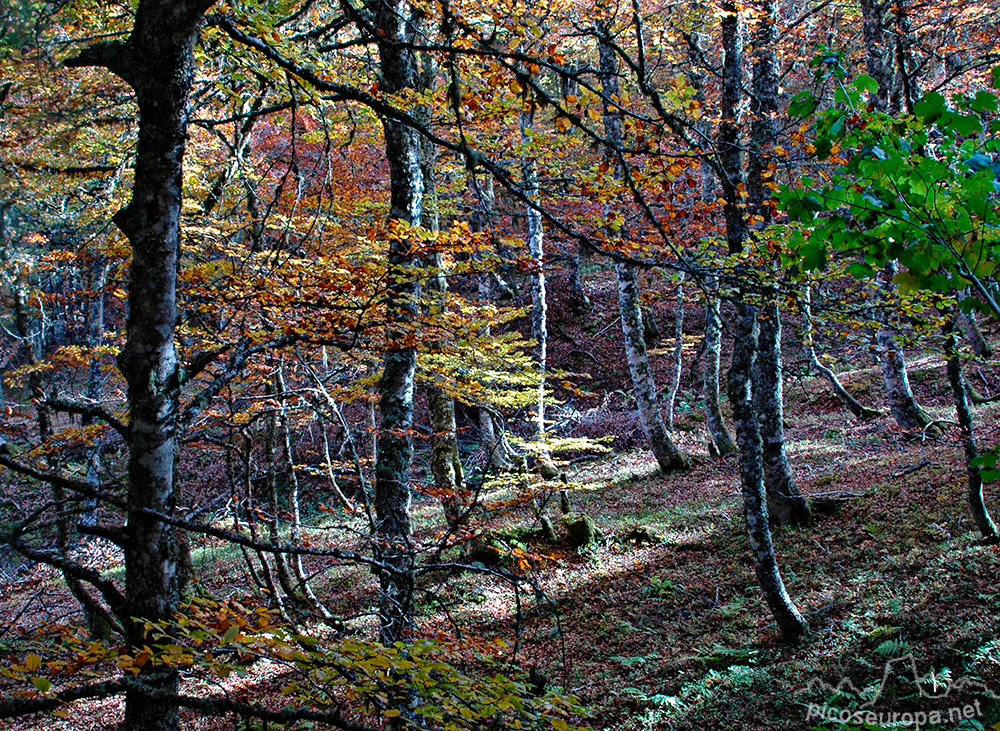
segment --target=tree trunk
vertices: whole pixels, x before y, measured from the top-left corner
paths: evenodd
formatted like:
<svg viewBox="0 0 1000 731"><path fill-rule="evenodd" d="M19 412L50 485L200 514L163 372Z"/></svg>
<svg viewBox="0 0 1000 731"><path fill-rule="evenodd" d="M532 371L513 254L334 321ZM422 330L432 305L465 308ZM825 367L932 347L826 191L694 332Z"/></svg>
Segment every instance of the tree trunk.
<svg viewBox="0 0 1000 731"><path fill-rule="evenodd" d="M534 359L539 371L539 383L534 413L536 438L539 443L539 474L546 479L552 479L558 474L545 445L545 412L547 353L547 303L544 249L544 237L541 212L529 205L526 209L526 217L528 226L527 241L532 261L530 284L532 303L531 315L532 337L535 344L533 350ZM529 156L522 159L521 167L525 196L532 201L538 201L538 179L537 166L534 158ZM534 115L532 109L520 113L520 125L522 141L530 141Z"/></svg>
<svg viewBox="0 0 1000 731"><path fill-rule="evenodd" d="M587 250L583 245L578 243L576 253L570 258L569 284L571 308L575 313L579 314L587 310L591 303L586 291L582 269L587 257Z"/></svg>
<svg viewBox="0 0 1000 731"><path fill-rule="evenodd" d="M616 262L619 296L619 302L625 349L641 426L650 448L662 471L685 469L688 465L686 457L671 440L657 404L657 389L645 346L644 340L635 269L626 263Z"/></svg>
<svg viewBox="0 0 1000 731"><path fill-rule="evenodd" d="M801 525L810 519L810 510L807 502L795 483L784 446L782 369L780 340L781 334L780 312L776 304L768 303L762 309L761 315L758 319L759 329L757 344L758 352L754 363L753 380L753 398L762 440L762 453L768 512L774 525Z"/></svg>
<svg viewBox="0 0 1000 731"><path fill-rule="evenodd" d="M413 453L412 439L414 382L416 363L416 352L411 340L410 330L417 319L420 293L417 267L411 239L403 236L391 238L388 259L391 285L387 294L386 313L389 339L378 389L380 418L376 462L375 497L375 557L384 566L377 571L380 584L379 611L381 642L389 644L408 638L413 626L413 550L411 536L409 471ZM391 195L389 223L398 222L413 227L421 226L424 189L418 140L415 133L400 123L386 118L382 120L390 179ZM411 47L413 34L412 9L406 0L385 0L370 7L377 24L382 90L389 95L416 89L416 64Z"/></svg>
<svg viewBox="0 0 1000 731"><path fill-rule="evenodd" d="M480 441L488 460L489 469L496 473L508 472L514 468L513 460L515 451L507 439L498 417L490 407L480 406L477 409L478 414ZM494 183L492 177L478 178L470 173L469 186L473 191L477 204L470 218L471 228L474 233L490 232L495 211ZM477 278L477 287L480 301L484 303L492 303L494 296L493 283L497 283L502 297L510 294L509 286L491 271L482 271ZM484 327L484 335L489 335L490 330L488 322Z"/></svg>
<svg viewBox="0 0 1000 731"><path fill-rule="evenodd" d="M96 352L103 344L104 339L105 317L104 301L108 267L105 257L101 256L92 265L89 287L92 297L86 312L87 344L92 351L89 361L86 394L88 400L95 403L99 402L103 396L103 389L101 369L101 356ZM101 485L101 468L102 450L100 441L96 440L86 448L87 471L86 475L87 485L97 492ZM96 500L89 497L85 503L85 510L80 517L80 522L91 526L95 521ZM81 422L87 427L93 420L85 416Z"/></svg>
<svg viewBox="0 0 1000 731"><path fill-rule="evenodd" d="M668 430L673 430L677 395L680 389L683 364L683 334L684 312L683 281L683 273L681 273L675 287L674 345L671 354L671 376L666 401L666 426Z"/></svg>
<svg viewBox="0 0 1000 731"><path fill-rule="evenodd" d="M947 376L954 397L961 435L961 440L965 456L968 481L967 497L971 513L978 529L986 541L993 543L1000 542L1000 535L986 507L983 496L983 482L980 467L972 463L979 456L974 431L973 418L966 395L967 387L961 365L957 339L954 330L955 320L950 320L945 327L945 353L947 361Z"/></svg>
<svg viewBox="0 0 1000 731"><path fill-rule="evenodd" d="M974 311L966 312L958 310L955 315L956 320L965 335L973 354L977 357L987 359L993 357L993 350L985 338L979 325Z"/></svg>
<svg viewBox="0 0 1000 731"><path fill-rule="evenodd" d="M478 411L481 443L488 460L488 464L494 473L510 472L514 467L514 460L515 452L507 439L506 434L493 411L486 407L479 407Z"/></svg>
<svg viewBox="0 0 1000 731"><path fill-rule="evenodd" d="M725 423L720 406L720 372L721 326L719 311L720 303L718 295L717 284L713 278L706 286L706 327L704 345L705 374L704 385L704 410L709 433L719 456L725 456L737 453L737 446Z"/></svg>
<svg viewBox="0 0 1000 731"><path fill-rule="evenodd" d="M892 278L896 270L896 262L889 262L876 278L878 300L874 315L880 326L876 334L876 345L891 412L896 422L904 430L922 430L931 423L931 419L917 403L909 384L904 355L901 348L888 324L888 317L887 307Z"/></svg>
<svg viewBox="0 0 1000 731"><path fill-rule="evenodd" d="M880 416L881 412L861 405L841 383L836 374L829 368L820 362L815 350L811 312L811 286L807 285L803 297L801 308L803 320L802 340L804 352L809 363L809 368L819 373L827 380L835 394L848 410L857 418L864 421Z"/></svg>
<svg viewBox="0 0 1000 731"><path fill-rule="evenodd" d="M745 519L755 573L766 602L777 623L783 639L792 643L808 630L808 626L788 595L782 579L772 541L768 518L762 464L761 442L754 413L752 393L753 385L750 375L753 369L756 314L753 307L743 302L738 302L732 361L728 379L728 392L736 424Z"/></svg>
<svg viewBox="0 0 1000 731"><path fill-rule="evenodd" d="M890 93L893 86L891 64L885 39L885 27L884 18L885 0L860 0L863 23L863 36L866 53L866 71L878 83L878 88L871 100L877 110L888 111Z"/></svg>
<svg viewBox="0 0 1000 731"><path fill-rule="evenodd" d="M278 439L279 413L284 407L278 405L284 395L274 382L268 381L265 385L265 394L272 403L265 417L264 444L265 481L267 504L266 522L270 546L277 548L285 542L280 533L279 516L280 510L279 489L279 443ZM275 571L278 581L278 587L290 601L293 608L300 604L296 588L291 576L288 557L283 553L274 550L273 556ZM275 381L279 378L275 370Z"/></svg>
<svg viewBox="0 0 1000 731"><path fill-rule="evenodd" d="M657 462L664 472L688 467L688 459L671 440L659 409L656 387L646 348L635 267L619 260L615 266L618 285L619 305L627 359L642 430ZM617 56L610 42L610 31L605 23L598 22L602 93L605 100L603 117L610 164L618 177L623 174L618 156L623 137L621 116L606 100L619 97Z"/></svg>
<svg viewBox="0 0 1000 731"><path fill-rule="evenodd" d="M213 4L213 0L139 0L132 32L125 43L113 42L93 45L65 63L74 67L97 65L109 68L134 89L139 112L139 127L131 201L113 218L132 246L125 343L117 361L127 383L131 438L128 469L128 500L130 508L125 528L126 616L121 618L131 647L143 645L144 621L168 620L176 609L180 593L178 577L179 544L173 528L141 510L172 514L175 501L174 473L179 377L175 348L176 294L184 157L188 119L188 100L193 78L194 44L203 14ZM130 731L172 731L178 728L178 710L168 699L177 691L177 673L171 670L148 670L143 680L162 697L152 698L133 688L127 692L124 728Z"/></svg>
<svg viewBox="0 0 1000 731"><path fill-rule="evenodd" d="M765 496L760 435L753 403L753 362L756 349L756 312L741 289L737 298L733 353L727 388L736 426L744 512L754 569L766 601L785 641L794 641L809 628L785 590L772 544ZM737 5L731 0L723 0L721 25L723 54L722 104L718 155L726 225L726 236L730 254L740 254L750 235L741 210L741 189L744 183L740 143L739 112L742 95L742 42ZM766 8L760 15L769 16Z"/></svg>
<svg viewBox="0 0 1000 731"><path fill-rule="evenodd" d="M912 59L911 48L913 41L913 34L908 13L903 0L893 0L895 20L895 43L896 75L898 89L893 97L899 100L894 105L893 113L898 112L900 101L908 114L913 114L915 102L921 94Z"/></svg>
<svg viewBox="0 0 1000 731"><path fill-rule="evenodd" d="M791 525L805 523L809 517L809 507L794 481L784 445L781 334L780 311L775 299L777 294L769 291L759 317L758 352L754 361L753 382L753 395L762 441L762 452L768 511L773 525ZM746 185L756 230L763 231L771 223L773 200L768 185L771 175L772 154L777 134L778 86L776 46L778 23L774 0L762 0L753 16L754 30L752 37L751 51L754 57L752 76L753 96L752 103L751 148ZM779 277L780 262L770 261L773 277Z"/></svg>
<svg viewBox="0 0 1000 731"><path fill-rule="evenodd" d="M448 524L454 528L466 509L464 474L459 453L454 399L438 387L428 386L427 391L431 436L431 469ZM425 200L424 221L426 227L435 232L440 231L440 210L438 205L435 174L436 150L430 141L421 139L421 166ZM444 258L436 252L432 258L430 271L428 275L427 300L433 313L443 314L447 306L448 281L444 268ZM437 67L428 53L421 57L423 66L420 74L421 88L425 93L433 90Z"/></svg>
<svg viewBox="0 0 1000 731"><path fill-rule="evenodd" d="M875 318L881 325L876 334L876 345L891 412L898 425L905 430L923 429L931 421L915 401L908 382L905 359L901 349L888 326L889 317L886 308L892 279L896 270L896 262L890 262L876 278L876 293ZM893 56L887 42L884 15L887 3L880 0L862 0L861 5L867 70L880 87L871 100L876 110L896 114L900 107L900 92L893 80L897 75L893 74L892 63ZM901 68L898 77L906 78L905 68Z"/></svg>

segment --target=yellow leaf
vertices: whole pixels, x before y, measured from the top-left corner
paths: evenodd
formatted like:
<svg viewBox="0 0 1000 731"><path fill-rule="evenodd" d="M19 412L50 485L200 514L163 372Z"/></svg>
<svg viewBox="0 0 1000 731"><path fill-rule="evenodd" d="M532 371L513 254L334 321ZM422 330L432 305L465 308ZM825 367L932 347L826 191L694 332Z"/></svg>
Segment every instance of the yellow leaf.
<svg viewBox="0 0 1000 731"><path fill-rule="evenodd" d="M36 671L41 665L41 657L34 653L32 653L26 656L25 665L30 672Z"/></svg>

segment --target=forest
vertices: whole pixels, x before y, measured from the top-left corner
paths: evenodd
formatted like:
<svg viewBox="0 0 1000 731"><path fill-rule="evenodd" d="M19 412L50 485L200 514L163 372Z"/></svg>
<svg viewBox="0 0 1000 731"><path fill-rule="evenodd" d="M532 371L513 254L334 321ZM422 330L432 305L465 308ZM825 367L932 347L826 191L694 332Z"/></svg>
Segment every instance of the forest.
<svg viewBox="0 0 1000 731"><path fill-rule="evenodd" d="M1000 29L997 0L177 0L4 0L0 19L0 728L148 731L304 729L395 730L1000 729L1000 533L994 520L1000 489Z"/></svg>

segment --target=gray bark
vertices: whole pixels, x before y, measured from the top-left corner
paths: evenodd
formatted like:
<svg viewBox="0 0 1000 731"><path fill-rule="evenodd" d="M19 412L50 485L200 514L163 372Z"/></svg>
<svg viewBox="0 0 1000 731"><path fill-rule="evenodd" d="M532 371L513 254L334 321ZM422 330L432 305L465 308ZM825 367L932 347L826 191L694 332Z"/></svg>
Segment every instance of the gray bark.
<svg viewBox="0 0 1000 731"><path fill-rule="evenodd" d="M499 418L489 407L479 407L478 412L481 444L483 449L486 453L491 470L495 473L509 472L514 468L517 455L514 449L510 444Z"/></svg>
<svg viewBox="0 0 1000 731"><path fill-rule="evenodd" d="M974 423L967 397L967 386L961 364L957 338L954 331L955 322L951 319L945 327L945 353L947 361L947 375L956 406L956 413L959 423L968 479L967 496L971 514L983 538L991 543L1000 542L1000 534L986 507L983 495L983 483L980 467L973 465L973 461L979 456L974 431Z"/></svg>
<svg viewBox="0 0 1000 731"><path fill-rule="evenodd" d="M534 341L533 356L539 372L539 383L533 417L535 421L534 429L539 446L539 474L546 479L557 477L558 471L552 461L545 444L545 411L547 360L547 302L543 228L541 212L530 206L526 206L527 241L532 261L530 284L532 304L531 315L532 337ZM529 200L536 202L538 197L538 176L536 160L530 156L523 159L521 164L524 193ZM527 110L520 113L520 127L522 140L529 140L533 124L533 111Z"/></svg>
<svg viewBox="0 0 1000 731"><path fill-rule="evenodd" d="M993 350L987 341L979 325L974 311L964 312L960 310L956 312L955 318L957 323L961 328L971 349L973 354L977 357L989 359L993 356Z"/></svg>
<svg viewBox="0 0 1000 731"><path fill-rule="evenodd" d="M431 469L448 524L454 528L465 511L466 505L464 474L458 447L455 400L439 387L428 386L427 391L431 436ZM421 140L421 166L425 203L424 218L425 226L435 232L440 231L440 213L437 196L435 173L436 150L428 140ZM447 306L448 281L444 269L444 260L440 254L433 254L428 281L427 301L435 313L443 313ZM436 66L428 53L422 59L421 87L425 92L433 88Z"/></svg>
<svg viewBox="0 0 1000 731"><path fill-rule="evenodd" d="M635 267L620 261L615 264L618 286L619 304L626 354L641 427L651 450L661 469L665 471L684 469L688 466L687 458L671 440L659 408L656 386L646 347ZM598 22L598 29L601 39L599 45L602 93L605 100L619 96L617 56L609 41L609 31L606 23ZM619 113L605 101L603 113L609 160L616 175L621 176L622 170L618 155L622 145L622 121Z"/></svg>
<svg viewBox="0 0 1000 731"><path fill-rule="evenodd" d="M776 304L769 303L764 305L758 318L759 328L757 343L758 352L754 362L753 379L753 398L762 440L762 454L768 513L773 525L798 525L809 521L810 510L807 502L795 483L784 446L782 369L780 340L781 336L780 312Z"/></svg>
<svg viewBox="0 0 1000 731"><path fill-rule="evenodd" d="M720 380L721 324L719 312L720 303L714 279L706 285L707 292L705 305L706 317L706 327L704 345L705 375L704 384L704 411L709 432L717 452L721 457L737 453L737 446L725 423L720 406Z"/></svg>
<svg viewBox="0 0 1000 731"><path fill-rule="evenodd" d="M777 623L784 641L795 642L809 627L787 593L778 565L770 531L764 483L763 462L760 436L754 416L751 373L753 369L755 345L755 313L753 307L743 302L737 302L732 363L728 378L728 394L733 410L739 446L739 461L745 518L754 570L766 602Z"/></svg>
<svg viewBox="0 0 1000 731"><path fill-rule="evenodd" d="M801 305L803 321L802 339L804 352L809 363L809 367L822 375L827 381L838 398L851 413L860 420L868 420L879 416L880 412L862 405L856 399L841 383L838 377L831 369L819 361L814 345L811 306L811 286L807 285Z"/></svg>
<svg viewBox="0 0 1000 731"><path fill-rule="evenodd" d="M193 78L194 44L203 14L213 4L212 0L139 0L133 29L127 41L94 45L66 63L70 66L106 66L135 90L139 114L139 129L131 201L113 218L132 246L125 343L117 361L127 384L131 438L128 469L128 500L131 508L125 528L125 626L127 639L134 648L144 642L143 620L156 621L169 618L177 608L181 588L178 575L179 544L173 528L136 508L169 514L175 509L174 474L179 377L174 338L177 317L176 290L184 157L188 119L188 100ZM124 728L130 731L174 731L179 725L177 708L167 700L153 699L132 688L127 692ZM172 670L147 671L146 683L168 698L177 692L177 674Z"/></svg>
<svg viewBox="0 0 1000 731"><path fill-rule="evenodd" d="M635 268L625 262L616 262L620 311L626 354L641 427L653 454L662 470L667 471L685 469L688 465L687 459L670 438L657 401L657 391L644 340Z"/></svg>
<svg viewBox="0 0 1000 731"><path fill-rule="evenodd" d="M100 364L101 357L96 351L103 343L104 337L105 317L104 300L108 266L103 256L92 264L89 288L92 294L92 299L88 306L86 315L87 345L92 351L89 364L86 391L86 396L89 401L95 403L99 402L103 396L103 387ZM88 485L96 491L102 485L100 476L102 453L100 441L94 441L86 450L87 469L86 478ZM94 512L96 501L89 498L85 504L86 511L80 515L80 522L91 526L95 520ZM84 427L92 422L92 418L85 416L82 421Z"/></svg>
<svg viewBox="0 0 1000 731"><path fill-rule="evenodd" d="M893 85L891 61L886 43L884 15L886 4L885 0L860 0L863 23L863 38L866 51L866 71L876 82L879 88L871 100L877 110L886 112L889 107L889 95Z"/></svg>
<svg viewBox="0 0 1000 731"><path fill-rule="evenodd" d="M540 378L534 416L535 420L535 432L540 439L545 433L545 380L547 353L547 311L546 282L544 266L544 238L541 213L529 205L525 210L527 223L527 242L532 262L530 285L532 303L531 314L531 327L534 344L533 356L540 373ZM533 158L527 157L521 162L524 193L529 200L536 201L538 194L538 180L537 167ZM529 140L533 122L533 113L523 110L520 115L520 123L522 139Z"/></svg>
<svg viewBox="0 0 1000 731"><path fill-rule="evenodd" d="M753 395L762 441L762 453L767 502L771 523L775 525L801 524L809 519L809 507L794 481L784 445L781 334L780 312L773 293L769 293L767 302L762 306L759 319L758 350L753 373ZM777 134L778 93L777 54L778 26L775 1L761 0L753 16L754 28L751 46L753 56L752 85L754 93L752 101L751 149L746 184L751 210L755 216L755 226L760 232L771 223L773 199L768 188L769 167ZM778 277L777 264L771 263L772 276Z"/></svg>
<svg viewBox="0 0 1000 731"><path fill-rule="evenodd" d="M683 365L683 335L684 313L683 273L681 273L675 287L674 339L674 343L671 353L671 367L672 367L665 408L666 412L666 426L668 430L673 430L677 396L680 390Z"/></svg>
<svg viewBox="0 0 1000 731"><path fill-rule="evenodd" d="M479 406L478 410L479 431L482 447L487 456L490 469L495 473L509 472L514 466L513 459L515 451L507 439L498 416L489 407ZM478 178L470 174L469 185L477 202L470 221L472 231L478 233L491 231L495 207L494 185L492 177ZM508 285L493 272L483 271L477 278L477 285L480 302L488 303L493 302L495 291L504 296L511 294ZM487 323L484 327L484 334L488 336L490 331ZM494 291L494 283L498 287Z"/></svg>
<svg viewBox="0 0 1000 731"><path fill-rule="evenodd" d="M754 569L766 602L775 618L782 636L787 641L795 641L809 628L785 590L771 539L763 480L763 460L759 430L753 403L753 362L756 349L756 310L745 301L745 294L740 290L736 303L736 318L732 361L728 377L727 389L736 425L744 513ZM731 254L741 253L750 233L742 214L740 190L744 181L740 143L739 110L742 97L742 42L739 16L736 3L731 0L724 0L720 6L723 54L722 105L718 142L720 177L723 193L727 243Z"/></svg>
<svg viewBox="0 0 1000 731"><path fill-rule="evenodd" d="M380 418L376 460L374 554L384 567L377 572L380 584L379 613L381 641L389 645L407 638L413 628L413 550L411 536L409 470L413 454L412 437L414 384L416 353L408 332L417 318L420 293L416 259L411 241L403 236L390 241L388 256L391 285L387 294L386 315L388 326L388 343L378 390ZM382 120L390 179L391 194L389 220L413 226L421 226L424 188L420 160L419 141L415 133L400 123L387 118ZM369 6L377 25L382 90L391 95L416 88L416 67L414 53L409 46L413 38L413 11L407 0L386 0Z"/></svg>
<svg viewBox="0 0 1000 731"><path fill-rule="evenodd" d="M908 382L905 359L901 349L887 325L889 318L885 308L896 266L892 261L876 278L877 291L876 295L875 318L881 325L876 334L876 346L891 412L898 425L905 429L922 429L930 420L915 401ZM893 54L888 45L885 24L886 3L879 0L862 0L861 4L867 71L879 85L879 89L871 101L878 111L893 113L899 112L900 100L898 85L893 83L895 76L892 69ZM906 79L905 69L901 69L900 77Z"/></svg>
<svg viewBox="0 0 1000 731"><path fill-rule="evenodd" d="M905 359L902 350L889 325L887 307L893 277L897 266L895 262L890 262L876 277L877 290L875 295L878 299L875 310L875 317L880 326L876 334L876 345L890 409L897 424L902 428L908 430L920 430L932 423L930 418L917 403L909 384Z"/></svg>

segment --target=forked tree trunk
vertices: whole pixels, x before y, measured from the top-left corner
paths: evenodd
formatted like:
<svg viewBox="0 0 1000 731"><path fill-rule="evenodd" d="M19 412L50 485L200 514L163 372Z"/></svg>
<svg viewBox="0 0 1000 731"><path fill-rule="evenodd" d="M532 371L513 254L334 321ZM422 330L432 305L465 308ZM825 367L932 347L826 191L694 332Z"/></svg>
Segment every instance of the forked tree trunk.
<svg viewBox="0 0 1000 731"><path fill-rule="evenodd" d="M762 455L769 516L773 525L794 525L806 522L810 516L809 506L795 483L784 445L781 334L780 312L774 292L768 292L759 317L758 351L753 372L753 398L762 440ZM755 10L751 49L753 55L752 84L754 93L752 101L751 150L746 184L751 210L755 215L756 229L761 232L771 223L773 199L768 186L777 134L778 94L778 67L776 51L778 36L778 22L774 0L763 0ZM771 261L772 276L779 277L779 263Z"/></svg>
<svg viewBox="0 0 1000 731"><path fill-rule="evenodd" d="M647 351L635 268L626 262L618 261L615 266L618 285L619 304L626 354L642 431L658 464L663 471L686 469L689 461L671 439L659 408L656 386ZM607 100L619 97L618 74L618 61L610 41L610 31L605 22L598 22L602 93L604 97L604 125L608 148L609 163L618 177L623 173L618 156L623 140L621 116Z"/></svg>
<svg viewBox="0 0 1000 731"><path fill-rule="evenodd" d="M756 311L745 300L745 293L741 290L737 297L733 353L727 388L736 426L744 512L754 569L766 602L775 618L782 636L787 641L795 641L809 628L785 590L772 543L765 496L760 435L753 403L753 362L756 350ZM749 231L741 209L744 179L740 143L739 111L742 95L742 42L738 9L734 0L723 0L720 7L723 56L722 102L718 158L723 192L727 242L731 254L740 254L749 236ZM770 11L758 8L758 14L768 16Z"/></svg>
<svg viewBox="0 0 1000 731"><path fill-rule="evenodd" d="M738 301L737 306L732 362L728 379L728 392L736 424L745 519L755 574L767 604L776 621L783 639L793 642L808 630L808 626L786 591L776 558L769 525L762 465L761 442L754 413L752 393L753 387L751 375L755 348L754 327L756 316L753 306Z"/></svg>
<svg viewBox="0 0 1000 731"><path fill-rule="evenodd" d="M957 416L961 433L961 440L966 460L966 467L968 478L967 498L971 514L981 534L986 541L993 543L1000 541L1000 535L986 507L983 495L983 482L980 467L973 464L979 455L975 438L973 418L966 395L967 387L961 365L957 339L954 330L955 321L950 319L945 328L945 353L947 361L947 374L955 402Z"/></svg>

